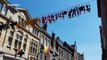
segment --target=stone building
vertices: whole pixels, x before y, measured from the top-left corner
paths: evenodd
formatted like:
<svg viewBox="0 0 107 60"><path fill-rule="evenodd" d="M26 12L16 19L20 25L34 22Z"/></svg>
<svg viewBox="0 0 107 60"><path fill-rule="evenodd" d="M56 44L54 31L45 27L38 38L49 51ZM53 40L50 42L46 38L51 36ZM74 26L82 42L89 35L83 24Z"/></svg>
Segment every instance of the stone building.
<svg viewBox="0 0 107 60"><path fill-rule="evenodd" d="M81 55L81 54L77 52L77 49L76 42L72 45L70 45L66 42L60 41L62 40L58 38L60 37L57 37L56 42L56 48L58 52L58 60L84 60L84 55Z"/></svg>
<svg viewBox="0 0 107 60"><path fill-rule="evenodd" d="M84 60L84 54L82 54L78 53L78 60Z"/></svg>
<svg viewBox="0 0 107 60"><path fill-rule="evenodd" d="M48 25L44 24L43 28L40 23L40 19L38 18L32 18L27 9L25 8L21 8L13 6L11 6L11 2L10 4L7 0L0 0L0 60L78 60L76 44L72 45L70 45L66 42L63 42L59 39L55 37L55 33L53 33L53 31L51 36L47 31L47 26Z"/></svg>
<svg viewBox="0 0 107 60"><path fill-rule="evenodd" d="M27 22L32 19L32 18L28 12L27 9L21 8L16 8L13 6L9 6L10 3L8 1L4 0L0 0L0 60L8 60L6 59L11 60L28 60L37 59L37 57L39 46L40 38L39 40L39 35L37 36L36 34L36 37L34 32L31 31L33 31L33 27L32 27L29 25L24 24L23 22L27 21L25 22ZM39 30L38 32L37 30L38 34L40 34Z"/></svg>

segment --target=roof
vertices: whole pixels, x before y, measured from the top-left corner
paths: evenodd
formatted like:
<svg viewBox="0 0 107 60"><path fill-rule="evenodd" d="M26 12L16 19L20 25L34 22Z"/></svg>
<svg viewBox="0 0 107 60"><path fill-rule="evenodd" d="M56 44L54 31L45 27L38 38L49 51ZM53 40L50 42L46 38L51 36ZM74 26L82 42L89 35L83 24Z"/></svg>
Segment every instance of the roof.
<svg viewBox="0 0 107 60"><path fill-rule="evenodd" d="M31 19L32 18L29 12L28 13L28 9L24 8L15 7L17 8L14 8L21 12L23 12L27 15L28 19Z"/></svg>

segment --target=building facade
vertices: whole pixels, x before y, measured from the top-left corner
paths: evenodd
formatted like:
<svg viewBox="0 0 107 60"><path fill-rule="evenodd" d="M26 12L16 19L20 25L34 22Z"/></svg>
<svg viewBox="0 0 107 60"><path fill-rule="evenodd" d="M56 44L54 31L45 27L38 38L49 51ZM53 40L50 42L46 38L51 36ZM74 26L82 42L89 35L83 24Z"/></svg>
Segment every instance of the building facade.
<svg viewBox="0 0 107 60"><path fill-rule="evenodd" d="M61 40L55 37L55 33L53 31L51 36L47 31L47 25L44 24L43 28L39 22L41 20L38 18L32 18L29 13L27 9L25 8L20 8L12 6L11 5L7 0L0 0L0 60L78 60L77 56L77 52L76 45L70 45L66 42L61 42Z"/></svg>
<svg viewBox="0 0 107 60"><path fill-rule="evenodd" d="M50 48L51 44L50 46L51 42L51 35L50 35L45 31L47 30L42 29L41 31L41 35L40 39L41 37L40 44L40 49L39 60L50 60L50 56L51 58L50 53Z"/></svg>
<svg viewBox="0 0 107 60"><path fill-rule="evenodd" d="M32 19L27 10L28 9L20 8L16 8L13 6L8 6L10 3L4 0L0 0L0 60L33 60L37 59L37 57L39 46L40 39L39 38L40 32L38 31L40 30L36 31L37 30L36 28L35 33L33 32L33 28L35 27L32 27L29 25L24 24L23 22ZM37 33L38 32L38 35L34 35ZM16 23L17 21L17 25Z"/></svg>
<svg viewBox="0 0 107 60"><path fill-rule="evenodd" d="M62 40L58 38L60 37L57 37L56 46L56 48L58 52L58 60L84 60L84 55L77 52L77 50L76 41L73 45L69 45L65 40L65 42L61 41Z"/></svg>
<svg viewBox="0 0 107 60"><path fill-rule="evenodd" d="M78 53L78 60L84 60L84 54L82 54Z"/></svg>
<svg viewBox="0 0 107 60"><path fill-rule="evenodd" d="M59 39L57 39L57 48L59 56L58 54L58 60L73 60L73 52L69 45L65 42L63 42Z"/></svg>
<svg viewBox="0 0 107 60"><path fill-rule="evenodd" d="M107 60L107 56L106 58L107 54L107 1L105 0L97 0L98 12L98 17L101 17L101 22L100 31L101 41L102 55L102 60Z"/></svg>

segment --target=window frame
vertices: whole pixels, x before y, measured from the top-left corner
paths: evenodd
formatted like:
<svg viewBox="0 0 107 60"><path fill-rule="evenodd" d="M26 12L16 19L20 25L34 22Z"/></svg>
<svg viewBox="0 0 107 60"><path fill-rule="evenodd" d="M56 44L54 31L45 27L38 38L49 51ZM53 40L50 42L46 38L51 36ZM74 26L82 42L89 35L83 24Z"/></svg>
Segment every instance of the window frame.
<svg viewBox="0 0 107 60"><path fill-rule="evenodd" d="M42 34L41 40L41 44L44 44L44 36Z"/></svg>
<svg viewBox="0 0 107 60"><path fill-rule="evenodd" d="M32 55L36 55L37 54L38 46L38 42L36 42L36 41L32 39L30 46L30 54Z"/></svg>
<svg viewBox="0 0 107 60"><path fill-rule="evenodd" d="M22 34L17 33L16 36L14 44L14 48L21 48L22 42L23 44L22 39L23 38ZM16 42L18 43L15 43Z"/></svg>
<svg viewBox="0 0 107 60"><path fill-rule="evenodd" d="M0 12L4 15L6 15L7 11L7 7L6 4L3 4L2 11Z"/></svg>
<svg viewBox="0 0 107 60"><path fill-rule="evenodd" d="M7 18L11 19L14 19L14 14L16 13L12 10L14 9L8 8L7 11L10 10L11 14L10 12L11 15Z"/></svg>
<svg viewBox="0 0 107 60"><path fill-rule="evenodd" d="M3 7L3 3L1 2L0 1L1 7L0 8L0 12L2 12Z"/></svg>
<svg viewBox="0 0 107 60"><path fill-rule="evenodd" d="M6 46L11 47L12 45L13 38L14 34L14 31L10 30L8 38L8 45ZM11 40L10 41L10 39L11 39Z"/></svg>

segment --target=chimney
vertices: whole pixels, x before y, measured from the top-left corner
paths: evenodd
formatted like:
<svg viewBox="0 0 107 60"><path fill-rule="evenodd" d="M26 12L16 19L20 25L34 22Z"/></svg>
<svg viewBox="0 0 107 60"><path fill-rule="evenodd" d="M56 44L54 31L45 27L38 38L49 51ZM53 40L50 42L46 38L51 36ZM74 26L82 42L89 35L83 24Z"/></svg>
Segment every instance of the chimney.
<svg viewBox="0 0 107 60"><path fill-rule="evenodd" d="M42 28L46 31L47 31L47 23L45 23Z"/></svg>
<svg viewBox="0 0 107 60"><path fill-rule="evenodd" d="M51 43L52 48L55 47L55 34L56 33L52 32Z"/></svg>
<svg viewBox="0 0 107 60"><path fill-rule="evenodd" d="M58 40L60 39L59 36L55 39L59 39Z"/></svg>
<svg viewBox="0 0 107 60"><path fill-rule="evenodd" d="M52 32L52 38L55 38L55 34L56 33Z"/></svg>

